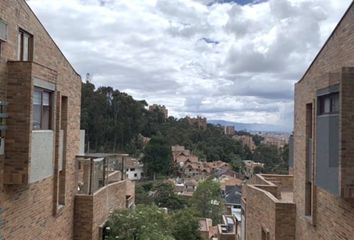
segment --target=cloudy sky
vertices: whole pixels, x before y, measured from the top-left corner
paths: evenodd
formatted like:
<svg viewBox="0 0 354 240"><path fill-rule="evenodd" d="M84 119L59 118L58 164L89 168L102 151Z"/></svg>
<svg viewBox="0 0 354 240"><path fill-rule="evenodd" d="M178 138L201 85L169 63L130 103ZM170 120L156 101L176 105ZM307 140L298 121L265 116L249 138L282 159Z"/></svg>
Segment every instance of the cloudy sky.
<svg viewBox="0 0 354 240"><path fill-rule="evenodd" d="M293 85L302 75L349 5L352 0L113 0L28 0L29 4L76 69L84 78L87 72L91 73L93 83L97 86L108 85L130 94L137 99L146 99L149 104L156 103L166 105L173 116L177 117L201 115L211 119L219 119L247 123L267 123L276 124L286 129L292 129L293 107Z"/></svg>

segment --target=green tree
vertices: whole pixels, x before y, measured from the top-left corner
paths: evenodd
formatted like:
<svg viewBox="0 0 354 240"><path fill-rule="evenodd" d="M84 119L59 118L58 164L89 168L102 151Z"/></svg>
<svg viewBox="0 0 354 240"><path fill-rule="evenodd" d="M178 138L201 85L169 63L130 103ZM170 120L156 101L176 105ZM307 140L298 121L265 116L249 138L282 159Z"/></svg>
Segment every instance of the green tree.
<svg viewBox="0 0 354 240"><path fill-rule="evenodd" d="M190 209L186 209L188 210L179 211L172 215L172 222L173 226L172 229L172 234L176 240L200 240L201 238L199 232L199 225L198 218L194 215Z"/></svg>
<svg viewBox="0 0 354 240"><path fill-rule="evenodd" d="M280 150L277 146L268 144L261 144L255 149L253 161L254 160L265 164L263 171L265 173L287 174L288 165L287 158L288 157L284 155L288 155L286 147Z"/></svg>
<svg viewBox="0 0 354 240"><path fill-rule="evenodd" d="M198 218L189 210L182 210L169 214L166 213L154 205L148 206L139 205L135 210L128 209L115 211L109 218L107 225L110 229L108 236L108 240L197 240L201 239L199 233L199 229Z"/></svg>
<svg viewBox="0 0 354 240"><path fill-rule="evenodd" d="M185 200L184 200L176 194L175 194L174 190L174 186L169 183L163 182L154 186L152 190L155 191L154 198L153 196L154 202L155 204L160 207L167 208L170 210L175 210L184 208L187 204Z"/></svg>
<svg viewBox="0 0 354 240"><path fill-rule="evenodd" d="M257 134L255 135L253 135L252 138L256 146L259 146L262 142L264 139L265 138Z"/></svg>
<svg viewBox="0 0 354 240"><path fill-rule="evenodd" d="M135 187L135 204L142 204L149 205L153 203L153 200L151 196L149 196L149 191L151 190L146 190L142 184L136 184Z"/></svg>
<svg viewBox="0 0 354 240"><path fill-rule="evenodd" d="M214 223L220 223L221 217L223 210L223 201L221 197L220 186L218 182L211 180L206 180L206 181L199 183L197 188L192 197L192 206L195 210L199 217L204 217L212 219Z"/></svg>
<svg viewBox="0 0 354 240"><path fill-rule="evenodd" d="M154 136L150 141L148 145L145 147L144 152L144 156L142 159L143 164L144 162L144 167L146 171L149 176L153 176L155 180L155 175L158 174L167 175L169 172L171 168L171 153L170 146L165 139L161 136Z"/></svg>
<svg viewBox="0 0 354 240"><path fill-rule="evenodd" d="M110 229L108 237L109 240L173 240L171 223L167 214L166 214L160 209L155 206L139 206L134 210L119 210L114 212L110 217L107 224Z"/></svg>

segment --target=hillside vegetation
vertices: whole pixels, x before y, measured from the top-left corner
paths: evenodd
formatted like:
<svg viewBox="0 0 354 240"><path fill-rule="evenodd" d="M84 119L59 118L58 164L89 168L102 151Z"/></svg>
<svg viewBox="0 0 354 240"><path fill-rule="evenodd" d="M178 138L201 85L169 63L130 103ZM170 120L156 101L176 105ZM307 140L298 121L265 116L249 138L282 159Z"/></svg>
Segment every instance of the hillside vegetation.
<svg viewBox="0 0 354 240"><path fill-rule="evenodd" d="M143 152L144 145L143 142L145 136L156 140L150 143L156 145L147 148L150 152L158 148L158 144L164 147L178 144L184 146L189 149L202 160L209 161L221 160L239 166L240 161L246 159L252 159L266 163L265 172L284 172L287 168L286 164L287 160L287 148L281 149L271 146L262 144L258 136L254 136L257 147L253 154L248 147L233 139L229 136L223 134L223 130L218 126L208 124L206 129L201 129L193 125L190 125L186 119L177 119L173 117L165 119L163 113L157 110L153 111L147 111L148 102L135 100L132 96L109 87L101 87L96 89L92 83L87 82L82 84L82 97L81 128L86 129L86 149L92 152L126 152L133 155L138 156ZM169 156L169 154L164 153L164 156Z"/></svg>

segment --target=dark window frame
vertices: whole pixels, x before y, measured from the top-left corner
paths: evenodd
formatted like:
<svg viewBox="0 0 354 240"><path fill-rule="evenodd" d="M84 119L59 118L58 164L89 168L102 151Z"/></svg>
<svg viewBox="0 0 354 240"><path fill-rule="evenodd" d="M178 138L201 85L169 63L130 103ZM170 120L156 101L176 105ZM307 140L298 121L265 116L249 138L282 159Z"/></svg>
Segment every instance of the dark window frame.
<svg viewBox="0 0 354 240"><path fill-rule="evenodd" d="M318 97L318 112L317 110L318 116L335 114L339 114L339 110L340 106L339 107L340 101L340 99L339 92L333 92L325 95L319 96ZM326 111L325 106L326 99L328 101L329 101L330 106L329 107L329 111Z"/></svg>
<svg viewBox="0 0 354 240"><path fill-rule="evenodd" d="M48 90L43 88L38 87L34 87L33 94L36 92L40 92L41 96L40 113L40 127L35 129L33 121L34 120L34 116L32 116L32 130L52 130L52 118L53 102L52 97L53 91ZM43 93L47 93L49 96L49 111L48 128L44 128L43 124L44 122L44 116L43 112L44 107L43 102ZM33 106L34 104L32 99L32 115L34 115Z"/></svg>

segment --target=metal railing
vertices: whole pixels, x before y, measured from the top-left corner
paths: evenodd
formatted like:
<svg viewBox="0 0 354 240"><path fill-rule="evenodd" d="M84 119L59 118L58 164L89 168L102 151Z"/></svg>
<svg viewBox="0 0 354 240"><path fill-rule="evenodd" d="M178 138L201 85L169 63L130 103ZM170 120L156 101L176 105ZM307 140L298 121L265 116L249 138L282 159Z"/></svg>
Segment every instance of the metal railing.
<svg viewBox="0 0 354 240"><path fill-rule="evenodd" d="M103 154L97 153L95 154L87 154L79 155L76 157L78 161L78 168L77 172L78 176L78 193L91 195L100 189L111 183L124 180L126 175L125 170L125 161L128 156L127 154Z"/></svg>

